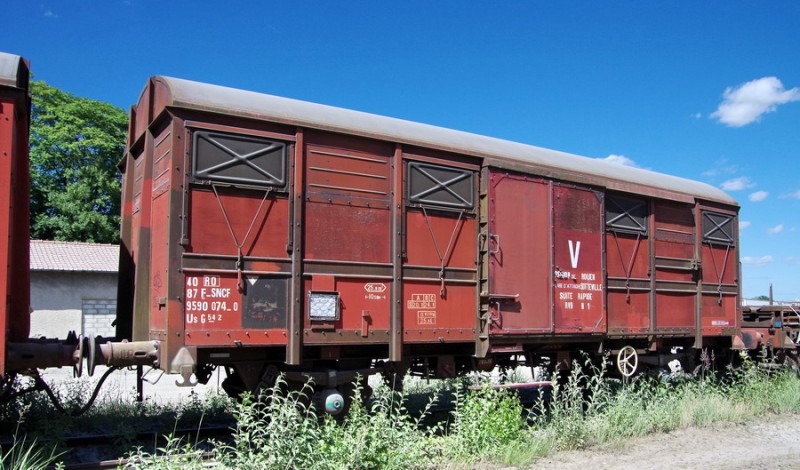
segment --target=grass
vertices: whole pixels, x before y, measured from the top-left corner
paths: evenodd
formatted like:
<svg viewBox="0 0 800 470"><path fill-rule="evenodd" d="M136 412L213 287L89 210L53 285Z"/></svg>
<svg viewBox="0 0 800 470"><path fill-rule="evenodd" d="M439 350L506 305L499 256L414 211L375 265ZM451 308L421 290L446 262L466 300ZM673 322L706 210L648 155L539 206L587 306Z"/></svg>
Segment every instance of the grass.
<svg viewBox="0 0 800 470"><path fill-rule="evenodd" d="M492 388L486 376L480 381L484 386L472 391L475 380L461 379L430 382L411 380L404 395L379 386L369 404L355 400L347 415L338 421L318 413L310 397L314 391L310 384L303 390L291 390L280 380L261 402L246 396L240 403L228 404L235 423L231 442L199 443L168 436L160 448L140 448L128 453L128 468L299 468L320 469L471 468L475 466L530 466L539 458L562 450L621 445L636 437L694 426L708 426L717 422L743 422L773 413L800 413L800 381L792 372L764 369L747 360L739 369L722 374L699 373L690 377L655 378L644 376L630 385L607 379L604 362L598 365L588 360L574 365L564 385L554 387L551 400L541 400L532 407L524 408L512 392ZM49 463L58 459L58 455L42 451L38 456ZM203 404L198 401L191 412L203 417ZM441 412L441 403L453 404L452 411ZM136 414L119 412L120 420Z"/></svg>
<svg viewBox="0 0 800 470"><path fill-rule="evenodd" d="M44 393L30 393L19 397L14 401L0 405L0 442L4 442L3 457L0 468L45 468L57 461L74 462L75 458L63 442L66 437L83 436L112 435L114 440L107 452L116 452L111 458L128 453L137 443L137 435L145 433L161 432L165 429L195 429L203 423L233 424L231 400L223 396L201 397L194 395L187 401L180 404L160 404L147 400L141 403L135 403L135 390L115 390L108 386L109 392L82 416L72 417L57 411ZM94 386L86 381L68 380L53 391L68 411L80 408L91 394ZM29 385L22 382L21 387ZM21 461L24 465L15 464Z"/></svg>
<svg viewBox="0 0 800 470"><path fill-rule="evenodd" d="M216 466L220 468L301 468L318 469L471 468L475 466L527 466L544 456L562 450L621 445L632 438L694 426L707 426L717 422L742 422L771 413L800 413L800 380L792 373L765 370L748 361L737 371L719 375L706 373L670 380L644 377L629 386L607 379L603 365L596 366L587 360L584 364L575 364L565 385L554 387L552 401L540 401L530 409L523 409L516 396L507 391L485 386L477 390L468 390L466 380L436 381L433 386L414 380L410 396L378 388L369 406L356 402L342 422L319 416L300 391L285 393L280 385L276 387L265 404L257 404L246 398L234 411L237 422L233 444L216 446L212 465L201 460L175 462L185 468ZM454 403L454 409L443 418L434 419L431 415L440 399ZM420 401L427 391L428 400L421 410L408 411L405 404ZM146 465L147 459L139 459L137 465ZM165 449L160 454L168 456L171 450ZM163 465L163 457L153 461Z"/></svg>

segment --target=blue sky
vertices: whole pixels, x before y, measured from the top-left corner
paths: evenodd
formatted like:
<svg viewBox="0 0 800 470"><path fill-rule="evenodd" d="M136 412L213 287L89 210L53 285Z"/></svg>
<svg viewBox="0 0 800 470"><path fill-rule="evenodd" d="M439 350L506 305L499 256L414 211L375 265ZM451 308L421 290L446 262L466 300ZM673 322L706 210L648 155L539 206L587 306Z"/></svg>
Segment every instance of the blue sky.
<svg viewBox="0 0 800 470"><path fill-rule="evenodd" d="M346 1L241 2L112 0L5 0L2 9L6 20L0 30L0 50L28 57L36 78L77 95L105 101L126 108L135 102L148 76L161 74L241 88L412 120L620 162L702 181L727 190L742 206L741 250L744 296L766 295L772 282L777 299L800 300L800 55L800 1L621 2L467 1L421 2Z"/></svg>

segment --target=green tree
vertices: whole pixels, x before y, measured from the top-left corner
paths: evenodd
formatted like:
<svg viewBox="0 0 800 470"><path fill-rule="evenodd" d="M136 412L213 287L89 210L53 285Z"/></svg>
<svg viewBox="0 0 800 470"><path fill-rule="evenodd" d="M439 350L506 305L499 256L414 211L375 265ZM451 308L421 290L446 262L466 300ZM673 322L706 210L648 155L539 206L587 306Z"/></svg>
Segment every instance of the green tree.
<svg viewBox="0 0 800 470"><path fill-rule="evenodd" d="M31 237L38 239L114 243L118 242L120 218L120 177L116 165L123 155L127 128L127 115L123 110L106 103L74 96L40 81L33 81L31 85L32 103L30 146L31 174Z"/></svg>

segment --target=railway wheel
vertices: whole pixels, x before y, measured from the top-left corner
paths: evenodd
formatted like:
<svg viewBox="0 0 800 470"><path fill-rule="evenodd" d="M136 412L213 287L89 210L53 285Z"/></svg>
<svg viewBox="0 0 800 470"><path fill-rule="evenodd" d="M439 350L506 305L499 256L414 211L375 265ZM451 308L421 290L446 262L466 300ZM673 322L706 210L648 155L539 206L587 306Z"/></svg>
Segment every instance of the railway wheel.
<svg viewBox="0 0 800 470"><path fill-rule="evenodd" d="M638 367L638 353L632 346L626 345L618 352L616 364L619 371L625 379L627 379L634 375Z"/></svg>

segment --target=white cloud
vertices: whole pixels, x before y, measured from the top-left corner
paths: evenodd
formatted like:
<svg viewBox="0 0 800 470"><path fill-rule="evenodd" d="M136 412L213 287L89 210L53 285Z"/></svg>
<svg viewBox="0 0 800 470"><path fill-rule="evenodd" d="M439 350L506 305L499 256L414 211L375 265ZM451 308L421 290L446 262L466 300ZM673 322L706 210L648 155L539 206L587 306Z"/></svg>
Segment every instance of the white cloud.
<svg viewBox="0 0 800 470"><path fill-rule="evenodd" d="M739 177L723 182L721 186L723 190L730 191L736 191L754 187L756 185L747 177Z"/></svg>
<svg viewBox="0 0 800 470"><path fill-rule="evenodd" d="M709 116L731 127L741 127L759 121L763 114L776 111L778 105L800 100L800 88L794 88L786 90L780 80L775 76L759 78L735 87L727 87L723 94L723 101L715 112Z"/></svg>
<svg viewBox="0 0 800 470"><path fill-rule="evenodd" d="M58 15L51 10L48 9L44 11L44 16L48 18L58 18Z"/></svg>
<svg viewBox="0 0 800 470"><path fill-rule="evenodd" d="M691 114L691 117L698 120L702 118L702 114L698 112Z"/></svg>
<svg viewBox="0 0 800 470"><path fill-rule="evenodd" d="M708 177L714 177L723 174L735 174L738 170L738 165L734 164L730 164L726 157L715 162L715 167L710 169L703 172L702 175Z"/></svg>
<svg viewBox="0 0 800 470"><path fill-rule="evenodd" d="M779 196L782 199L790 198L795 199L800 199L800 190L798 190L792 193Z"/></svg>
<svg viewBox="0 0 800 470"><path fill-rule="evenodd" d="M740 230L745 229L751 226L751 222L749 221L740 221L739 226L739 228Z"/></svg>
<svg viewBox="0 0 800 470"><path fill-rule="evenodd" d="M751 193L748 197L748 199L753 202L759 202L763 201L768 197L769 193L766 191L757 191L753 193Z"/></svg>
<svg viewBox="0 0 800 470"><path fill-rule="evenodd" d="M776 226L769 229L768 232L771 235L781 233L784 229L784 225L782 224L780 224Z"/></svg>
<svg viewBox="0 0 800 470"><path fill-rule="evenodd" d="M763 266L769 264L773 262L773 257L768 255L767 256L757 257L752 257L746 256L741 258L741 263L745 265L756 266Z"/></svg>
<svg viewBox="0 0 800 470"><path fill-rule="evenodd" d="M604 158L596 158L599 160L630 167L639 168L639 166L631 159L622 155L612 154Z"/></svg>

